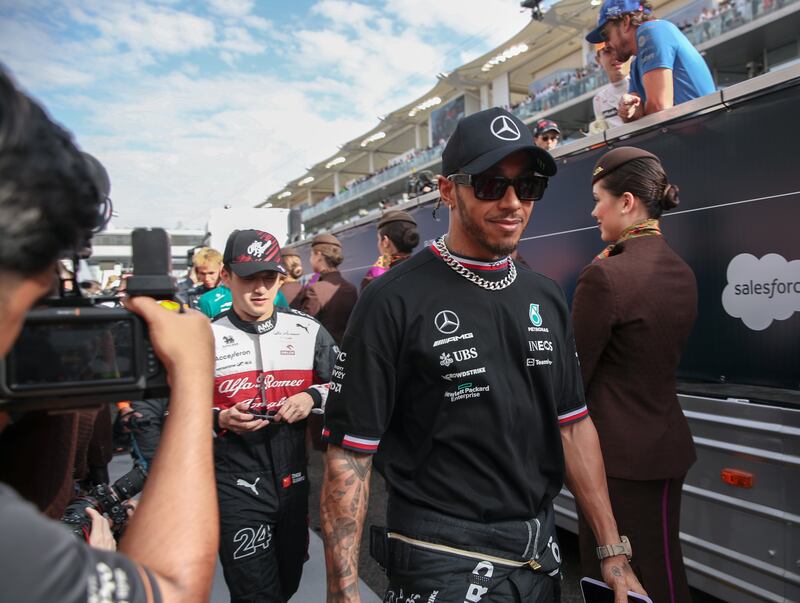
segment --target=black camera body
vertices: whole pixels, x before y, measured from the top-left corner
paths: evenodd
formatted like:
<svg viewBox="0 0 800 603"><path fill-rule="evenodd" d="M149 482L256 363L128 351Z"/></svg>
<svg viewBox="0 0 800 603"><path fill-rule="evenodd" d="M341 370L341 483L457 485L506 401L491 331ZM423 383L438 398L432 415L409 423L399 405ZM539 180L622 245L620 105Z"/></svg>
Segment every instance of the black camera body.
<svg viewBox="0 0 800 603"><path fill-rule="evenodd" d="M70 502L63 514L61 520L76 536L88 541L92 525L92 520L85 511L86 508L94 508L98 513L106 515L111 521L113 533L118 536L123 532L128 520L128 513L124 502L132 498L142 491L146 477L146 472L138 465L134 465L133 469L112 484L98 484L85 495L77 497Z"/></svg>
<svg viewBox="0 0 800 603"><path fill-rule="evenodd" d="M146 325L141 318L121 307L104 307L102 303L118 303L118 298L84 298L77 295L67 297L44 300L42 307L30 311L20 335L8 356L0 360L0 410L68 409L126 400L167 397L169 393L166 370L156 356L148 337ZM162 229L135 229L132 234L134 274L127 281L127 295L148 295L162 299L176 297L175 279L170 276L171 262L169 235Z"/></svg>
<svg viewBox="0 0 800 603"><path fill-rule="evenodd" d="M166 371L156 356L147 335L146 325L141 318L124 308L89 307L63 308L57 307L36 309L29 312L23 331L9 355L0 361L0 409L73 408L77 405L88 405L134 399L165 397L169 394Z"/></svg>

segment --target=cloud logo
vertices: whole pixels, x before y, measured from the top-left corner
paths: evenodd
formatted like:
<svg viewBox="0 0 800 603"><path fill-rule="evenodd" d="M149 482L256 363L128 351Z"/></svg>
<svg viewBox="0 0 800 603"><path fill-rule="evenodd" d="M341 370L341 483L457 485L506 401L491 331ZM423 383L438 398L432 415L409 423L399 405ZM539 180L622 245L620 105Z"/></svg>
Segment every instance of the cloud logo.
<svg viewBox="0 0 800 603"><path fill-rule="evenodd" d="M740 318L745 325L755 331L766 330L774 320L786 320L795 312L800 312L800 260L787 261L783 256L774 253L763 256L760 260L751 254L744 253L734 257L729 264L727 271L728 283L722 292L722 305L726 312L734 318Z"/></svg>

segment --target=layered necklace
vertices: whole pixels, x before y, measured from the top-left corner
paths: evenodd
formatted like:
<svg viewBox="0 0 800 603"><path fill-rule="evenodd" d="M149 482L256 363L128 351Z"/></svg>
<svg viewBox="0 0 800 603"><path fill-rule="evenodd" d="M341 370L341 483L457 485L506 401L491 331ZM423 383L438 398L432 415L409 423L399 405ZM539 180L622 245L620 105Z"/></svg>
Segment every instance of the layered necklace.
<svg viewBox="0 0 800 603"><path fill-rule="evenodd" d="M513 262L509 257L508 262L508 273L503 279L496 281L490 281L478 275L464 266L452 256L446 245L444 235L438 239L434 240L433 245L439 253L444 262L454 271L471 282L485 289L494 291L504 289L511 285L516 279L517 272Z"/></svg>

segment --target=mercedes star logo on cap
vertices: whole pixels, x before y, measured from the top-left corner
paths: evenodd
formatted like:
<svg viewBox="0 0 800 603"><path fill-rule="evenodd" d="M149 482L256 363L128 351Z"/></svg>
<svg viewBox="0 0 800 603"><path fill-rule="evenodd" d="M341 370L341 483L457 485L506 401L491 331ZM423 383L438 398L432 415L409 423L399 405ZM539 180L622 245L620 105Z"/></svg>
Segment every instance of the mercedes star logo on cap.
<svg viewBox="0 0 800 603"><path fill-rule="evenodd" d="M519 140L521 136L520 131L516 124L508 117L504 115L500 115L491 122L490 127L492 134L499 139L507 141L512 141Z"/></svg>
<svg viewBox="0 0 800 603"><path fill-rule="evenodd" d="M443 310L438 313L435 318L435 327L442 333L448 335L453 333L459 329L460 323L458 316L453 312L449 310Z"/></svg>

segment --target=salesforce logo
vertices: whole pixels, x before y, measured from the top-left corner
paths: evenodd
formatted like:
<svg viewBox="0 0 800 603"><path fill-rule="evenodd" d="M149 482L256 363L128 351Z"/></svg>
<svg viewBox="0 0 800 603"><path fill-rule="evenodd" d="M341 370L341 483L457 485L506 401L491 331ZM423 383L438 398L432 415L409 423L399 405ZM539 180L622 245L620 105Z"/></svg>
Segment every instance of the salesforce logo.
<svg viewBox="0 0 800 603"><path fill-rule="evenodd" d="M747 253L735 256L729 264L727 271L727 284L722 294L722 304L726 312L732 317L741 319L746 326L755 331L760 331L769 327L774 320L786 320L795 312L800 311L800 260L788 261L780 255L772 253L759 258Z"/></svg>

